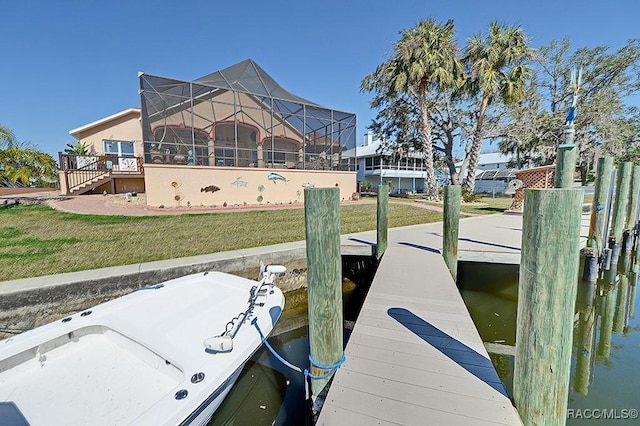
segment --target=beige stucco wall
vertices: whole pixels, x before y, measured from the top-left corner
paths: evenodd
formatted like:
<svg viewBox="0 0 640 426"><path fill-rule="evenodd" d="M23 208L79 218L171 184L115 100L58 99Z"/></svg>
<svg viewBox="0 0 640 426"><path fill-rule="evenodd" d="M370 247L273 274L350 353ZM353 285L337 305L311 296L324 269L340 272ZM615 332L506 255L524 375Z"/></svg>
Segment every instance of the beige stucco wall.
<svg viewBox="0 0 640 426"><path fill-rule="evenodd" d="M122 117L106 122L79 133L75 136L82 142L88 144L93 148L92 155L103 155L104 151L103 140L114 140L135 142L135 155L139 157L143 157L143 151L142 130L140 122L140 113L136 112L132 112Z"/></svg>
<svg viewBox="0 0 640 426"><path fill-rule="evenodd" d="M207 167L145 164L145 177L147 205L154 207L163 206L167 208L193 206L222 206L225 202L229 205L243 205L303 203L305 186L324 187L339 187L341 200L348 200L356 190L356 173L339 171L315 171L291 169L246 168L226 167ZM213 192L204 190L212 185L220 189ZM269 179L272 172L288 180L284 181L273 176Z"/></svg>

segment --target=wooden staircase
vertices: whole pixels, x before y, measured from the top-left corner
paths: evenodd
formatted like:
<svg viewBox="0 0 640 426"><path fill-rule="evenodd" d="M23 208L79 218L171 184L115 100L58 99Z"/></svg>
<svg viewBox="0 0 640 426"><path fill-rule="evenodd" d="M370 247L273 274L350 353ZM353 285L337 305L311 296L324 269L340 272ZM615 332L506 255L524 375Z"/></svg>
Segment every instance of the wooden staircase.
<svg viewBox="0 0 640 426"><path fill-rule="evenodd" d="M133 157L126 157L130 168L124 170L119 166L121 157L108 155L104 156L83 156L59 153L60 171L63 172L66 191L66 195L80 195L93 190L100 186L110 182L117 176L143 176L143 171L142 158L138 158L132 163L128 160L133 160Z"/></svg>

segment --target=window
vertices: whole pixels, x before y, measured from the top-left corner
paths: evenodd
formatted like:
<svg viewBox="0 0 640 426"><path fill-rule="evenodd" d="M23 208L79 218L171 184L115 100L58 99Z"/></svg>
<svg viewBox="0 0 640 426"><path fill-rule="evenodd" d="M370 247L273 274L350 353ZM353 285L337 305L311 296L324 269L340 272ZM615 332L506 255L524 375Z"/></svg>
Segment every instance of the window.
<svg viewBox="0 0 640 426"><path fill-rule="evenodd" d="M113 155L121 157L131 157L135 156L134 149L134 143L126 141L103 140L104 150L105 155Z"/></svg>
<svg viewBox="0 0 640 426"><path fill-rule="evenodd" d="M267 151L267 161L268 163L281 164L285 164L286 160L285 156L285 152L273 151Z"/></svg>

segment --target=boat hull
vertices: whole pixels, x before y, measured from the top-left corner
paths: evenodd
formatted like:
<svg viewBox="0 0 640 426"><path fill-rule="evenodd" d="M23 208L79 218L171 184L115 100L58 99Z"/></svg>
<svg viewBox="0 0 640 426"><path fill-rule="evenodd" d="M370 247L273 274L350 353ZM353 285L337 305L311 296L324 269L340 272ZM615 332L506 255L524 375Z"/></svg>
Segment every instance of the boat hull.
<svg viewBox="0 0 640 426"><path fill-rule="evenodd" d="M231 389L246 362L262 344L259 334L249 322L256 320L264 333L270 333L278 320L284 304L284 299L280 290L271 286L260 293L257 304L245 318L238 314L246 311L251 291L259 287L257 282L227 274L210 272L172 280L103 304L69 317L0 342L0 401L14 401L30 424L119 424L152 425L206 424ZM206 349L203 344L206 339L223 333L233 319L238 328L234 336L233 351L218 353Z"/></svg>

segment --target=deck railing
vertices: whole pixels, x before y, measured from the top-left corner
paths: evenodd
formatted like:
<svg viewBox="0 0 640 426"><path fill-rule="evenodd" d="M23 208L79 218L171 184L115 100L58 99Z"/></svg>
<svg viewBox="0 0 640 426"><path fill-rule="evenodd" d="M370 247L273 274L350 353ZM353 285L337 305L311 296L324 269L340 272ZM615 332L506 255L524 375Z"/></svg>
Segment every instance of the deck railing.
<svg viewBox="0 0 640 426"><path fill-rule="evenodd" d="M110 155L80 155L59 153L59 162L60 170L64 172L64 177L68 193L90 182L97 181L111 177L114 173L121 174L134 174L138 175L143 173L143 165L142 158L138 157Z"/></svg>

